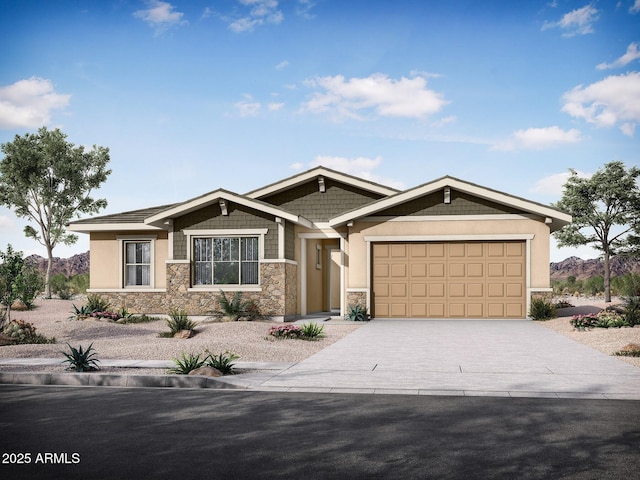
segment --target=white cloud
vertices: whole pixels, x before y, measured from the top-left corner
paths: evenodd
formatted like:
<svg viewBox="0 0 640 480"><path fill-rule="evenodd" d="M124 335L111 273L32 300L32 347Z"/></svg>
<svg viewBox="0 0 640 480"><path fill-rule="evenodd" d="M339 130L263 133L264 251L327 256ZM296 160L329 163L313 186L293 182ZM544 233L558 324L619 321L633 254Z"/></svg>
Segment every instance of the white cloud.
<svg viewBox="0 0 640 480"><path fill-rule="evenodd" d="M162 33L172 26L176 26L188 24L187 20L183 20L184 13L180 12L174 11L174 6L169 3L157 0L148 0L147 2L148 8L134 12L134 16L140 19L155 29L156 36Z"/></svg>
<svg viewBox="0 0 640 480"><path fill-rule="evenodd" d="M319 166L323 166L335 170L363 179L401 190L405 188L402 182L396 180L385 178L375 174L374 170L378 168L382 163L382 157L371 158L365 157L348 158L344 157L319 155L310 163L309 168L313 168ZM299 163L291 166L302 167Z"/></svg>
<svg viewBox="0 0 640 480"><path fill-rule="evenodd" d="M594 32L593 25L599 18L597 9L591 5L588 5L565 14L558 22L547 22L543 25L542 30L553 28L559 28L564 30L563 37L572 37L578 35L582 35L589 34Z"/></svg>
<svg viewBox="0 0 640 480"><path fill-rule="evenodd" d="M0 87L0 128L4 129L21 128L35 128L50 124L52 110L65 108L70 103L71 94L59 94L54 91L54 86L50 80L34 77L25 80L21 80L11 85Z"/></svg>
<svg viewBox="0 0 640 480"><path fill-rule="evenodd" d="M531 128L524 130L518 130L513 133L510 139L496 144L492 146L492 150L506 151L523 150L541 150L551 148L565 144L578 142L582 139L580 131L576 129L567 130L563 130L557 126L551 126L553 127Z"/></svg>
<svg viewBox="0 0 640 480"><path fill-rule="evenodd" d="M362 119L360 111L373 109L378 116L421 118L438 112L449 102L443 99L443 95L427 88L427 82L426 78L419 76L412 78L403 77L398 80L394 80L383 74L377 73L365 78L354 78L347 80L341 75L330 77L318 77L305 81L306 86L323 90L314 93L311 99L303 105L303 109L315 113L330 113L337 119L351 118Z"/></svg>
<svg viewBox="0 0 640 480"><path fill-rule="evenodd" d="M246 7L250 7L248 14L232 21L229 26L231 30L238 33L253 30L257 27L266 24L264 23L278 24L282 22L284 18L282 13L278 8L278 0L238 0L240 4Z"/></svg>
<svg viewBox="0 0 640 480"><path fill-rule="evenodd" d="M638 43L631 43L627 48L626 53L620 57L610 64L602 63L596 66L597 69L601 70L614 68L626 66L633 61L640 58L640 52L638 49Z"/></svg>
<svg viewBox="0 0 640 480"><path fill-rule="evenodd" d="M268 104L268 110L271 111L277 111L283 108L285 104L283 103L272 103Z"/></svg>
<svg viewBox="0 0 640 480"><path fill-rule="evenodd" d="M241 101L235 103L234 106L239 112L240 116L245 117L256 116L260 113L261 105L259 102L254 101L252 95L244 94L245 99Z"/></svg>
<svg viewBox="0 0 640 480"><path fill-rule="evenodd" d="M559 198L562 196L564 183L565 184L572 173L569 172L562 172L564 173L553 174L538 180L530 190L530 192L546 195ZM590 178L591 174L576 170L578 177L583 178Z"/></svg>
<svg viewBox="0 0 640 480"><path fill-rule="evenodd" d="M285 60L281 62L274 67L277 70L282 70L288 66L289 64L290 63L286 60Z"/></svg>
<svg viewBox="0 0 640 480"><path fill-rule="evenodd" d="M633 14L640 12L640 0L635 0L634 5L630 7L629 12Z"/></svg>
<svg viewBox="0 0 640 480"><path fill-rule="evenodd" d="M617 76L611 76L585 87L581 85L564 94L562 111L574 117L583 119L599 127L610 127L618 125L625 135L632 136L636 125L640 120L640 72L632 72Z"/></svg>

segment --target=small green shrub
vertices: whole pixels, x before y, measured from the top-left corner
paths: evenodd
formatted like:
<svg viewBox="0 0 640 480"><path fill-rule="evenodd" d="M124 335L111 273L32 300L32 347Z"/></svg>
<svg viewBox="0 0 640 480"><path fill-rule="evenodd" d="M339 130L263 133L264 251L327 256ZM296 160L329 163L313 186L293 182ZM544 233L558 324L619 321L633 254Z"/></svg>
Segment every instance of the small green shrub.
<svg viewBox="0 0 640 480"><path fill-rule="evenodd" d="M625 318L621 315L613 311L604 310L596 314L597 320L595 326L601 328L618 328L626 326L630 326L629 325Z"/></svg>
<svg viewBox="0 0 640 480"><path fill-rule="evenodd" d="M225 352L218 355L213 354L207 350L204 352L208 355L205 360L205 365L215 368L220 371L224 375L231 375L235 373L234 365L236 360L240 358L239 356L227 350Z"/></svg>
<svg viewBox="0 0 640 480"><path fill-rule="evenodd" d="M640 296L632 296L624 298L624 315L625 319L629 326L640 325Z"/></svg>
<svg viewBox="0 0 640 480"><path fill-rule="evenodd" d="M72 313L68 318L70 320L80 320L85 318L89 316L92 312L88 306L86 305L79 307L77 307L74 303L73 305L73 309L74 309Z"/></svg>
<svg viewBox="0 0 640 480"><path fill-rule="evenodd" d="M313 340L321 338L324 334L323 333L324 326L312 322L310 323L303 324L301 338L309 340Z"/></svg>
<svg viewBox="0 0 640 480"><path fill-rule="evenodd" d="M570 322L573 327L577 330L585 331L584 330L596 327L598 320L597 314L587 314L585 315L575 315L571 318Z"/></svg>
<svg viewBox="0 0 640 480"><path fill-rule="evenodd" d="M48 338L36 332L36 327L31 323L26 322L22 320L12 320L4 329L2 333L12 339L15 343L22 344L41 344L56 343L55 338Z"/></svg>
<svg viewBox="0 0 640 480"><path fill-rule="evenodd" d="M367 308L363 307L359 304L354 305L350 305L348 313L345 315L345 319L351 321L367 321L371 319L367 312Z"/></svg>
<svg viewBox="0 0 640 480"><path fill-rule="evenodd" d="M174 309L169 312L169 319L167 319L167 324L170 330L170 337L181 331L186 330L194 331L197 325L194 321L190 320L185 310L181 309Z"/></svg>
<svg viewBox="0 0 640 480"><path fill-rule="evenodd" d="M532 298L529 313L530 318L534 320L548 320L556 317L556 306L551 302L543 298L535 297L537 298Z"/></svg>
<svg viewBox="0 0 640 480"><path fill-rule="evenodd" d="M70 350L70 353L60 352L67 358L60 363L69 363L68 370L74 370L77 372L95 371L99 369L97 364L100 361L94 358L96 354L93 348L93 343L84 351L82 346L76 349L67 343Z"/></svg>
<svg viewBox="0 0 640 480"><path fill-rule="evenodd" d="M144 314L139 315L129 314L128 316L120 318L117 323L123 324L127 324L146 323L152 322L160 320L160 318L151 316Z"/></svg>
<svg viewBox="0 0 640 480"><path fill-rule="evenodd" d="M176 366L168 370L168 373L175 374L179 374L186 375L193 370L202 367L205 363L205 359L201 358L201 354L196 354L192 353L186 354L183 350L181 359L175 358L173 360Z"/></svg>
<svg viewBox="0 0 640 480"><path fill-rule="evenodd" d="M300 326L291 324L281 325L273 326L269 329L268 334L277 338L287 339L288 338L299 338L302 334L302 329Z"/></svg>
<svg viewBox="0 0 640 480"><path fill-rule="evenodd" d="M556 309L571 308L575 306L567 300L560 300L555 303L555 304Z"/></svg>

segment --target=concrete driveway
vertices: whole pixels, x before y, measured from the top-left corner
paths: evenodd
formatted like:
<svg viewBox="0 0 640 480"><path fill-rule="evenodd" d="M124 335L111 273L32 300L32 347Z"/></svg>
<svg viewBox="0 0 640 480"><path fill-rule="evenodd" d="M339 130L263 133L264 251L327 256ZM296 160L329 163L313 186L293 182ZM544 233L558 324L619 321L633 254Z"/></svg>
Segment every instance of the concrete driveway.
<svg viewBox="0 0 640 480"><path fill-rule="evenodd" d="M541 397L564 398L640 399L640 369L567 338L532 321L506 320L372 320L348 336L309 358L274 375L244 378L252 389L282 391L419 394L431 395Z"/></svg>

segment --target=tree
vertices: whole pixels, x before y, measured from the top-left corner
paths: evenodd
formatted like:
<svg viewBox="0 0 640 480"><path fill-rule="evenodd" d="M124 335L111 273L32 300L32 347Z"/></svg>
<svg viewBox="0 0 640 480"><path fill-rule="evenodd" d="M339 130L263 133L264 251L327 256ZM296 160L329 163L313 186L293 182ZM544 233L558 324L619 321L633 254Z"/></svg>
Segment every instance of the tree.
<svg viewBox="0 0 640 480"><path fill-rule="evenodd" d="M0 162L0 204L13 208L16 215L37 223L38 230L29 224L24 230L26 236L34 239L47 248L48 261L45 280L45 297L51 298L50 279L54 248L61 243L68 245L77 242L77 236L66 232L66 224L78 213L92 214L107 206L106 199L94 199L89 195L102 184L111 172L106 167L110 159L108 148L97 146L86 152L83 146L77 147L66 141L66 135L58 129L50 131L43 127L35 134L16 135L13 142L2 144L1 150L6 155Z"/></svg>
<svg viewBox="0 0 640 480"><path fill-rule="evenodd" d="M36 294L42 289L42 282L34 265L29 264L23 257L22 252L15 252L9 244L5 253L0 250L0 302L6 306L6 314L0 320L0 332L5 322L10 322L11 306L15 300L20 299L28 306L32 305Z"/></svg>
<svg viewBox="0 0 640 480"><path fill-rule="evenodd" d="M554 206L572 215L573 222L554 233L560 247L591 245L602 253L604 264L604 279L605 301L611 302L610 275L610 259L617 255L637 255L640 251L640 189L637 180L640 175L640 168L634 167L627 170L623 162L615 161L607 164L590 178L581 178L574 169L570 169L571 174L564 186L562 198Z"/></svg>

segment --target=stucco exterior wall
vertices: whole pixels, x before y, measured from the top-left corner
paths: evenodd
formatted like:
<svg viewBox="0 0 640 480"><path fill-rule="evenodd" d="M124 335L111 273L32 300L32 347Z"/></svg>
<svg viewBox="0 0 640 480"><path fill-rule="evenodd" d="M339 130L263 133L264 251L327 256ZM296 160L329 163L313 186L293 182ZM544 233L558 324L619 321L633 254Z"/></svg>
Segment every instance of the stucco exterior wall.
<svg viewBox="0 0 640 480"><path fill-rule="evenodd" d="M168 232L160 231L120 232L91 232L90 237L90 289L116 289L121 287L123 273L121 243L118 239L122 238L127 240L144 239L155 237L154 246L154 288L161 289L166 287L166 272L165 263L168 257Z"/></svg>

